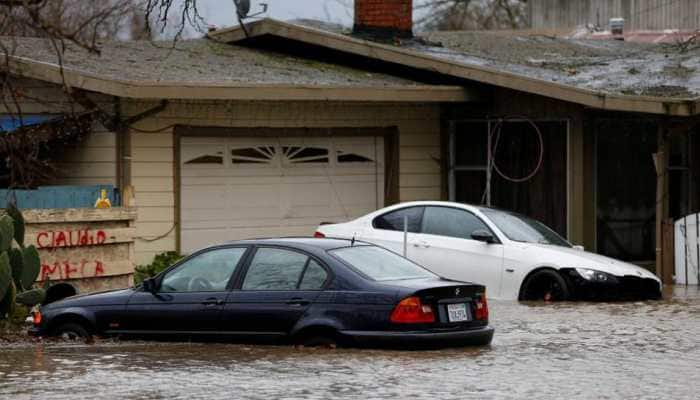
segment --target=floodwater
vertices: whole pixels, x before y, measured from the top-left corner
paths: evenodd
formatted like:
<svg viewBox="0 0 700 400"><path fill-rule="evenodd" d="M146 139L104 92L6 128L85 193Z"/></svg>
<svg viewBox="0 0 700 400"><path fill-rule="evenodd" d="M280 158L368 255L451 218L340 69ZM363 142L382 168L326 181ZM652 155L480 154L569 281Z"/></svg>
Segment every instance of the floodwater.
<svg viewBox="0 0 700 400"><path fill-rule="evenodd" d="M602 304L583 303L541 304L521 304L513 302L491 302L491 321L497 329L493 344L486 348L416 352L342 349L301 349L245 345L127 342L99 342L93 345L58 343L12 345L0 349L0 399L220 399L400 399L404 398L455 399L700 399L700 291L676 288L666 301Z"/></svg>

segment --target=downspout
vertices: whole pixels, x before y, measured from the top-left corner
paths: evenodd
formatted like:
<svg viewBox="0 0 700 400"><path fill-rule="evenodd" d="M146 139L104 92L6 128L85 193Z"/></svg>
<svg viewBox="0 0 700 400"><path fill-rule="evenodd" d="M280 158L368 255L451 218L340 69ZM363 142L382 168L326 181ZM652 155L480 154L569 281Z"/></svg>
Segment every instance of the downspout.
<svg viewBox="0 0 700 400"><path fill-rule="evenodd" d="M127 125L121 123L122 119L122 107L121 98L117 97L114 103L115 137L117 157L116 156L117 180L117 184L123 194L124 189L131 184L131 159L130 132Z"/></svg>

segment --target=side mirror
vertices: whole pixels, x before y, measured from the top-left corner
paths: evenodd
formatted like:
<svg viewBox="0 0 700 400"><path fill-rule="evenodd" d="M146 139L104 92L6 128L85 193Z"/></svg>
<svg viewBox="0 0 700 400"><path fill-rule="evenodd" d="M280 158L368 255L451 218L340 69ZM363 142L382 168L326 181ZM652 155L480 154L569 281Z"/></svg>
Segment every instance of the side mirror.
<svg viewBox="0 0 700 400"><path fill-rule="evenodd" d="M149 292L154 294L157 292L156 281L152 278L147 278L149 279L144 280L142 284L144 291Z"/></svg>
<svg viewBox="0 0 700 400"><path fill-rule="evenodd" d="M495 243L496 241L492 233L489 232L485 230L475 230L471 235L472 239L490 244Z"/></svg>

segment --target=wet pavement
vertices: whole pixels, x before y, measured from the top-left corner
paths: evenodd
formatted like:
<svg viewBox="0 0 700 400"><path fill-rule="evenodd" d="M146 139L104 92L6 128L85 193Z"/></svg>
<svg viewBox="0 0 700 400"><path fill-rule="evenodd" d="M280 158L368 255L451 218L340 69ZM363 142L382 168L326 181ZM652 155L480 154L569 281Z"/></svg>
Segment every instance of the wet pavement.
<svg viewBox="0 0 700 400"><path fill-rule="evenodd" d="M700 399L700 290L676 288L673 295L665 301L607 304L578 303L530 304L491 301L491 321L497 329L493 344L487 348L413 352L341 349L296 349L289 347L133 342L100 342L91 345L59 343L5 345L0 351L0 399L159 399L164 398L249 399L386 399L411 398L440 399Z"/></svg>

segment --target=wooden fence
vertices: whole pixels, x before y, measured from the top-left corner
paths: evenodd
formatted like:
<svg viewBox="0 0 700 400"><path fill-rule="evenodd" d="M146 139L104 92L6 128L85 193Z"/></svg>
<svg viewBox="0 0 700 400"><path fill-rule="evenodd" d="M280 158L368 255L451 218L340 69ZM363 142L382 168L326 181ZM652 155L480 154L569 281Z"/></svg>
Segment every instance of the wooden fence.
<svg viewBox="0 0 700 400"><path fill-rule="evenodd" d="M130 286L133 280L134 264L134 247L136 208L122 208L100 209L81 208L79 209L22 209L26 224L25 243L35 245L39 251L42 266L39 280L64 281L70 282L84 292Z"/></svg>
<svg viewBox="0 0 700 400"><path fill-rule="evenodd" d="M700 29L700 1L696 0L529 0L528 4L531 28L540 29L569 29L588 24L597 25L607 30L610 18L625 18L625 31L678 29L683 30L693 30Z"/></svg>

